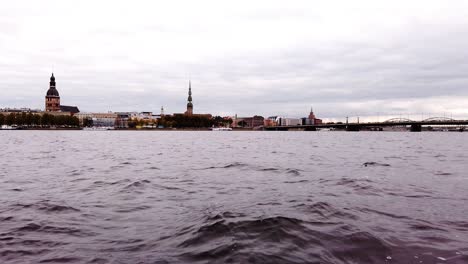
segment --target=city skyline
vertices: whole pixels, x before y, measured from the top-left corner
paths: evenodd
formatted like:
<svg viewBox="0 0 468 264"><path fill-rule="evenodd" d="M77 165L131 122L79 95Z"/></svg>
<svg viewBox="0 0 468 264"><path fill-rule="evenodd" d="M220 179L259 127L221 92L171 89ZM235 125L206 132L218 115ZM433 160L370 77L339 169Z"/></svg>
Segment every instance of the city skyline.
<svg viewBox="0 0 468 264"><path fill-rule="evenodd" d="M284 5L272 2L257 2L248 7L245 1L228 7L209 1L162 4L147 2L133 4L117 1L96 3L83 1L80 5L57 1L26 1L19 3L6 3L0 12L0 55L4 58L0 64L1 107L20 107L43 108L43 101L39 100L47 88L48 77L53 70L59 78L58 86L64 100L79 106L81 110L90 112L159 110L163 105L167 112L179 112L185 110L187 83L190 78L196 94L197 112L219 115L264 115L305 116L312 105L321 118L342 118L346 115L399 115L432 113L462 118L467 116L468 94L466 72L468 68L468 52L463 48L468 42L465 32L468 24L468 5L462 1L453 1L450 6L436 1L425 1L381 3L366 1L351 4L341 3L338 7L324 2L297 2ZM104 11L106 20L99 19ZM180 9L182 3L186 8Z"/></svg>

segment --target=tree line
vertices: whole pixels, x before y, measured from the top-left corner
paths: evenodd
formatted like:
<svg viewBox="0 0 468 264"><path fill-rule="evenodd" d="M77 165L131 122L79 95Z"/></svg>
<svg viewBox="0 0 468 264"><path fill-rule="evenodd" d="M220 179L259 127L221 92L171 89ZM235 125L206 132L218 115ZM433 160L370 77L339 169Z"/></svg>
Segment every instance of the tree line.
<svg viewBox="0 0 468 264"><path fill-rule="evenodd" d="M168 115L164 116L157 120L144 120L132 119L128 121L128 128L134 128L140 126L162 127L185 128L196 128L219 127L226 127L232 124L232 119L225 119L219 116L212 117L200 115L193 115L176 114L172 115Z"/></svg>
<svg viewBox="0 0 468 264"><path fill-rule="evenodd" d="M6 114L0 113L0 126L3 125L13 126L14 125L22 127L79 127L79 120L77 117L66 115L53 115L46 113L40 114L21 112L23 113L12 113Z"/></svg>

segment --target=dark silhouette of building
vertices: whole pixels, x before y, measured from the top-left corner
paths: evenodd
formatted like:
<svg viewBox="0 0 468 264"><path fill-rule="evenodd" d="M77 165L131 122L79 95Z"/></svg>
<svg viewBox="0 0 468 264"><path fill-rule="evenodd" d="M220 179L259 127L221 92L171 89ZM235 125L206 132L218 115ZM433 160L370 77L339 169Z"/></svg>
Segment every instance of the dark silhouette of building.
<svg viewBox="0 0 468 264"><path fill-rule="evenodd" d="M255 128L259 127L264 126L264 117L256 115L252 117L237 117L237 114L234 118L233 127Z"/></svg>
<svg viewBox="0 0 468 264"><path fill-rule="evenodd" d="M193 115L193 107L192 98L191 85L191 81L189 81L189 87L188 98L187 109L185 113L187 115Z"/></svg>
<svg viewBox="0 0 468 264"><path fill-rule="evenodd" d="M63 112L70 112L71 114L75 114L80 112L77 106L70 106L60 105L60 111Z"/></svg>
<svg viewBox="0 0 468 264"><path fill-rule="evenodd" d="M54 74L52 73L50 80L49 88L46 95L45 102L45 111L48 112L68 112L72 115L73 115L80 112L79 111L78 107L74 106L70 106L62 105L60 103L60 96L58 91L56 88L56 84Z"/></svg>

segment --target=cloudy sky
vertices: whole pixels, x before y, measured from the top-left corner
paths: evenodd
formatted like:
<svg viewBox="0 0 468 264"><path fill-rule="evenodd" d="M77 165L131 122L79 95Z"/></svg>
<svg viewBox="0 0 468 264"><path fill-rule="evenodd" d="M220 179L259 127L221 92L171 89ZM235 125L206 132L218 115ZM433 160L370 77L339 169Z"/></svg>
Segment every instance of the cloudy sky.
<svg viewBox="0 0 468 264"><path fill-rule="evenodd" d="M194 112L227 115L280 115L298 117L307 115L311 105L320 117L329 118L356 116L414 115L418 116L443 115L468 118L468 1L447 0L377 1L293 1L176 1L50 1L3 1L0 12L0 107L21 107L42 108L51 71L55 73L62 103L66 105L78 105L81 111L158 111L163 105L167 113L184 112L186 103L188 80L192 80Z"/></svg>

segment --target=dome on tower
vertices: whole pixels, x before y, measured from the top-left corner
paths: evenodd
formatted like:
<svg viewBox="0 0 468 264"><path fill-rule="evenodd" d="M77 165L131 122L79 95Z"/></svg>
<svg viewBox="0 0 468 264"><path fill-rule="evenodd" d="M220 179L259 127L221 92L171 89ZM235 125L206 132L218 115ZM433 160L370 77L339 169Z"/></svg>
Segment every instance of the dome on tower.
<svg viewBox="0 0 468 264"><path fill-rule="evenodd" d="M58 90L52 87L47 91L47 96L57 96L58 98L59 94Z"/></svg>
<svg viewBox="0 0 468 264"><path fill-rule="evenodd" d="M49 88L47 92L47 96L59 97L59 93L57 89L56 88L55 77L53 73L52 74L50 78L50 84Z"/></svg>

